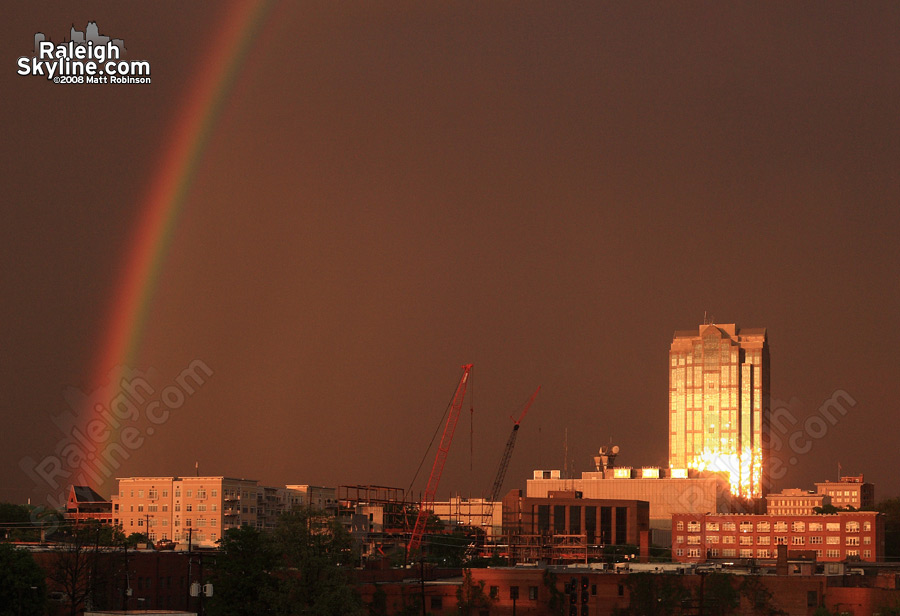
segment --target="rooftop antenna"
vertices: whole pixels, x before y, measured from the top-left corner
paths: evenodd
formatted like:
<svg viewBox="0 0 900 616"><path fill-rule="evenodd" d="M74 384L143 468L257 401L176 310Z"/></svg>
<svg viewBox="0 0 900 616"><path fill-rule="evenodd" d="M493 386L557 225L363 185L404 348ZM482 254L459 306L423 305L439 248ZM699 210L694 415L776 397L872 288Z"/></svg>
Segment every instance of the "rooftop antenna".
<svg viewBox="0 0 900 616"><path fill-rule="evenodd" d="M565 430L564 445L564 478L568 478L568 454L567 435L568 431L566 426Z"/></svg>

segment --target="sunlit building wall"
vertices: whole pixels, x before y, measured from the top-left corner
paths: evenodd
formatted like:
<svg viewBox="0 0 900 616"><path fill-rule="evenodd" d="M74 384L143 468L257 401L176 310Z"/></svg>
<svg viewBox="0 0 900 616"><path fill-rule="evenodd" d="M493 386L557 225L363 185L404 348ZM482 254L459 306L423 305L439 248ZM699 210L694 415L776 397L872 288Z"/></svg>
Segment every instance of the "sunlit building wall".
<svg viewBox="0 0 900 616"><path fill-rule="evenodd" d="M698 330L676 331L669 351L669 466L674 469L688 468L729 472L733 494L757 498L765 495L765 471L767 467L767 454L763 445L769 422L769 353L765 328L740 330L735 324L704 324Z"/></svg>

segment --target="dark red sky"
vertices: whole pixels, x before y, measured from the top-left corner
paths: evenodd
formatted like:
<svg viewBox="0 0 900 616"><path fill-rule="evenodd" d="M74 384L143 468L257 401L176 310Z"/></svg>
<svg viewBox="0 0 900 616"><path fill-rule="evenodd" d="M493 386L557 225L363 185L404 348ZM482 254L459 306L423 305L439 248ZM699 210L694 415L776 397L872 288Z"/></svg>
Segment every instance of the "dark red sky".
<svg viewBox="0 0 900 616"><path fill-rule="evenodd" d="M596 449L611 438L621 446L623 465L663 465L666 460L667 351L674 331L698 326L706 310L719 322L769 328L773 400L792 401L796 431L838 389L857 404L803 455L781 452L796 461L775 487L805 487L843 471L865 473L882 498L900 493L896 469L900 283L900 8L894 3L480 3L276 3L238 74L197 168L151 302L141 350L129 367L155 372L160 390L194 359L203 360L215 374L117 470L116 475L191 474L198 459L203 473L257 478L265 483L382 484L407 488L457 382L461 363L475 363L474 457L470 459L468 409L459 425L439 494L481 495L489 489L516 410L539 384L543 391L523 424L505 487L521 487L533 468L562 468L565 434L577 470L586 470ZM66 412L65 388L88 390L142 202L225 9L182 3L112 3L45 7L22 2L4 12L0 109L4 122L0 367L3 416L1 500L43 499L49 490L20 470L20 460L51 456L64 437L50 418ZM146 86L62 86L16 75L16 59L29 53L37 30L57 41L89 20L126 43L130 57L151 61L153 83Z"/></svg>

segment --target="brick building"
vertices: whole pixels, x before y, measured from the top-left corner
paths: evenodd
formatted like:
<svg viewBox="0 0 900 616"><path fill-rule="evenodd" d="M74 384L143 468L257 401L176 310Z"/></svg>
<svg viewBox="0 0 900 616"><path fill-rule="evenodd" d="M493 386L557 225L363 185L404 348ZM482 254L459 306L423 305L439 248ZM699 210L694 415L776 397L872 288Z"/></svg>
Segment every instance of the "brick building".
<svg viewBox="0 0 900 616"><path fill-rule="evenodd" d="M857 509L864 508L872 508L875 504L874 485L864 481L864 475L844 476L837 482L828 481L816 483L817 493L830 496L832 505L839 508L853 507Z"/></svg>
<svg viewBox="0 0 900 616"><path fill-rule="evenodd" d="M779 493L766 495L766 513L770 515L814 515L814 509L831 504L831 499L829 495L794 488L783 490Z"/></svg>
<svg viewBox="0 0 900 616"><path fill-rule="evenodd" d="M678 562L700 562L717 558L774 560L778 544L786 544L791 551L812 551L818 561L830 561L859 560L871 562L884 560L884 515L865 511L817 515L791 515L677 514L673 516L672 525L673 540L672 559Z"/></svg>

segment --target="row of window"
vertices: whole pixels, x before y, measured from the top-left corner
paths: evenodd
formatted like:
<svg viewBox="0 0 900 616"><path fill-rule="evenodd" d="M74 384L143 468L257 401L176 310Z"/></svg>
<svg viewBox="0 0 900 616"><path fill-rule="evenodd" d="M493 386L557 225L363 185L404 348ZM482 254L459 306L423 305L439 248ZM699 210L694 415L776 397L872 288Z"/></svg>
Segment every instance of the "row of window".
<svg viewBox="0 0 900 616"><path fill-rule="evenodd" d="M217 518L212 518L207 521L204 517L196 520L197 526L204 527L208 525L211 527L216 527L218 523ZM155 518L148 518L147 525L151 527L156 526L158 522L164 527L168 526L169 520L165 518L158 520ZM192 518L186 518L184 521L184 527L190 527L194 524ZM137 522L136 526L140 527L144 527L144 518L137 518ZM176 518L173 525L177 527L181 526L181 520ZM135 527L135 520L132 518L129 522L129 527Z"/></svg>
<svg viewBox="0 0 900 616"><path fill-rule="evenodd" d="M756 549L755 554L753 549L726 549L720 550L713 548L708 550L709 556L712 558L722 557L727 558L731 557L768 559L776 557L776 553L768 549ZM824 551L827 558L840 559L844 557L856 557L860 556L859 550L853 549L847 549L843 557L841 549L829 549ZM702 551L698 548L689 548L686 553L688 558L700 558ZM872 558L871 550L863 550L863 558ZM685 550L679 547L676 551L676 556L685 556ZM823 550L815 550L817 558L823 557Z"/></svg>
<svg viewBox="0 0 900 616"><path fill-rule="evenodd" d="M755 524L756 532L783 532L788 532L788 521L776 521L773 525L768 521L760 521ZM823 530L823 522L816 522L792 521L790 525L791 532L806 532L807 528L812 532L819 532ZM706 522L705 528L706 532L727 531L736 531L738 527L735 522ZM824 526L825 532L840 532L841 528L840 522L826 522ZM845 525L845 532L860 532L860 523L856 521L848 521ZM754 532L754 523L750 521L744 521L739 524L739 532ZM687 525L687 532L701 532L701 523L697 521L689 521ZM871 521L862 522L862 531L871 531ZM679 520L676 524L676 531L683 531L685 527L684 522Z"/></svg>
<svg viewBox="0 0 900 616"><path fill-rule="evenodd" d="M795 545L806 545L806 536L790 536L790 543L787 536L776 536L773 543L771 536L756 536L756 545L786 544ZM845 546L860 546L860 536L849 536L845 538ZM738 542L741 545L753 545L754 536L747 535L741 535ZM697 535L688 535L686 543L690 545L701 545L701 537ZM824 542L830 545L839 545L841 541L841 536L826 536ZM730 535L721 536L721 544L735 544L735 535ZM716 544L720 542L720 535L708 535L705 544ZM811 536L808 543L812 545L823 544L823 536ZM685 544L685 536L677 535L675 539L676 544ZM871 545L871 536L864 536L862 544Z"/></svg>
<svg viewBox="0 0 900 616"><path fill-rule="evenodd" d="M150 489L146 491L148 499L154 500L158 498L158 491L155 489ZM197 492L196 498L201 499L207 498L207 490L201 487ZM140 489L137 492L137 498L145 498L145 490ZM213 498L217 498L218 494L218 489L212 489L209 494ZM181 488L176 488L174 495L176 498L180 498L182 493ZM187 498L193 498L193 490L186 490L185 494ZM161 490L162 498L168 498L168 490ZM119 498L125 498L125 489L120 490ZM135 498L135 490L130 490L130 497Z"/></svg>

